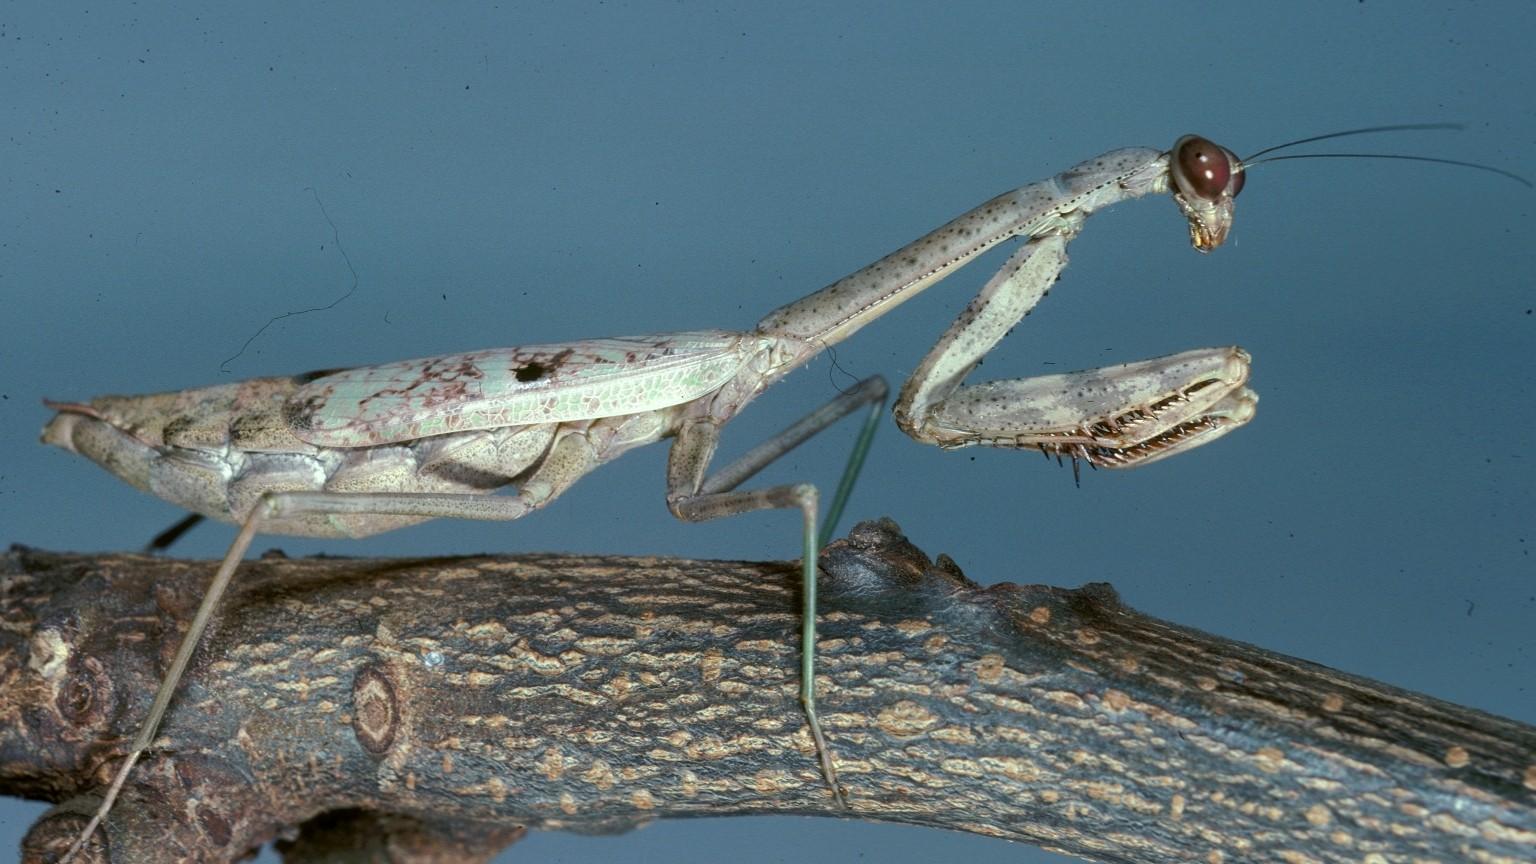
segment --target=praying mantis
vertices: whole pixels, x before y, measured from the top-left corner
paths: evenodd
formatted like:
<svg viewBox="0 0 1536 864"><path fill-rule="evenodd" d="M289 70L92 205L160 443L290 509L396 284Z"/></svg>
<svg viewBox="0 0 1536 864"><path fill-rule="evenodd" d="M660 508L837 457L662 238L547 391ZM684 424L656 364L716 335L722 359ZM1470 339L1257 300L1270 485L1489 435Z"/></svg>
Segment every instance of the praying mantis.
<svg viewBox="0 0 1536 864"><path fill-rule="evenodd" d="M896 424L913 439L948 449L976 445L1030 449L1103 468L1133 468L1207 444L1252 420L1258 397L1247 385L1251 357L1238 347L1208 348L1098 369L1022 379L962 383L988 352L1044 297L1067 263L1066 247L1097 209L1152 194L1172 194L1197 250L1208 253L1226 241L1248 166L1255 164L1202 137L1186 134L1171 149L1129 148L1110 151L1050 178L998 196L872 264L769 314L749 331L706 330L494 349L295 376L262 378L198 389L47 405L58 411L43 431L43 441L83 455L130 483L193 513L240 525L96 813L64 858L73 858L95 832L154 736L220 599L257 533L359 538L436 518L514 520L547 505L588 472L637 446L672 438L665 488L668 507L679 520L702 521L765 509L798 509L802 519L801 702L823 777L839 805L846 799L815 705L816 560L848 498L888 391L882 378L869 377L720 470L709 471L722 427L764 389L1001 242L1024 240L931 349L897 394ZM862 407L868 414L819 532L819 490L808 482L739 490L758 471L808 438ZM1282 146L1353 134L1424 126L1393 126L1318 136Z"/></svg>

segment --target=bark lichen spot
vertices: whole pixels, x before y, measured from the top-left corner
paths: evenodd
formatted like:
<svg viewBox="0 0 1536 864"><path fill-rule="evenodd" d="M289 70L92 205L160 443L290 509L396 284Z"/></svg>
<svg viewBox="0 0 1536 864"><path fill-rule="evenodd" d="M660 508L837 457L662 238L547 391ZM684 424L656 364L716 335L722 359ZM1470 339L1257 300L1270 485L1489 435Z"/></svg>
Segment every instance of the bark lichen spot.
<svg viewBox="0 0 1536 864"><path fill-rule="evenodd" d="M353 685L353 727L360 744L370 753L378 757L388 751L394 740L399 722L400 712L395 689L386 672L374 664L359 671Z"/></svg>

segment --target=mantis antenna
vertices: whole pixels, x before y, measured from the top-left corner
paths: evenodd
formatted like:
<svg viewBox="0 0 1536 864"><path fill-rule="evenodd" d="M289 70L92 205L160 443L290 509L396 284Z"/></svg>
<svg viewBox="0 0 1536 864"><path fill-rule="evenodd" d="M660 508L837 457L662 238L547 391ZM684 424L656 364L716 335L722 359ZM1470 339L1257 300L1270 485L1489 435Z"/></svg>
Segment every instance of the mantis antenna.
<svg viewBox="0 0 1536 864"><path fill-rule="evenodd" d="M1240 160L1237 170L1245 170L1251 166L1268 162L1320 158L1345 158L1386 159L1435 163L1475 169L1507 178L1530 188L1536 188L1536 184L1519 174L1482 163L1436 157L1408 154L1368 153L1320 153L1292 154L1257 158L1286 148L1324 140L1365 134L1417 130L1464 130L1464 125L1455 123L1423 123L1375 126L1318 135L1300 139L1263 149Z"/></svg>

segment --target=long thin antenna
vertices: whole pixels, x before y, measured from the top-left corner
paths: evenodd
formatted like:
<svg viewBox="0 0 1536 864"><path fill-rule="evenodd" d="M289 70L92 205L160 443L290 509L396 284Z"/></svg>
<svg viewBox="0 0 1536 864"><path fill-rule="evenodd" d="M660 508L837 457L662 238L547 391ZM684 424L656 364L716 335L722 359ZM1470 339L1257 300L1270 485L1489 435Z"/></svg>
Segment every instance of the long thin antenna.
<svg viewBox="0 0 1536 864"><path fill-rule="evenodd" d="M1415 155L1371 153L1313 153L1274 156L1259 160L1247 159L1241 163L1244 169L1256 164L1278 161L1319 158L1354 158L1387 159L1426 162L1471 168L1501 176L1515 181L1529 188L1536 188L1536 184L1521 175L1489 165L1459 160Z"/></svg>
<svg viewBox="0 0 1536 864"><path fill-rule="evenodd" d="M1263 149L1241 160L1243 164L1248 164L1257 157L1283 149L1303 144L1343 137L1387 132L1437 130L1464 130L1463 124L1443 122L1436 123L1402 124L1365 127L1313 136L1292 141Z"/></svg>

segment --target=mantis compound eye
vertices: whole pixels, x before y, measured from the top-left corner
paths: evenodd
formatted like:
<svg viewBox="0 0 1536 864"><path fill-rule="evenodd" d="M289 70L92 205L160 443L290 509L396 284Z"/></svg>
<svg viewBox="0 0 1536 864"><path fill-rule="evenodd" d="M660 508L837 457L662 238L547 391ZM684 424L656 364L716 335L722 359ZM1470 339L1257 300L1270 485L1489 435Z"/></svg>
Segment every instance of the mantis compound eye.
<svg viewBox="0 0 1536 864"><path fill-rule="evenodd" d="M1233 198L1241 191L1245 177L1234 154L1225 148L1199 136L1185 135L1175 144L1172 155L1171 166L1176 184L1182 192L1212 202L1224 194Z"/></svg>

